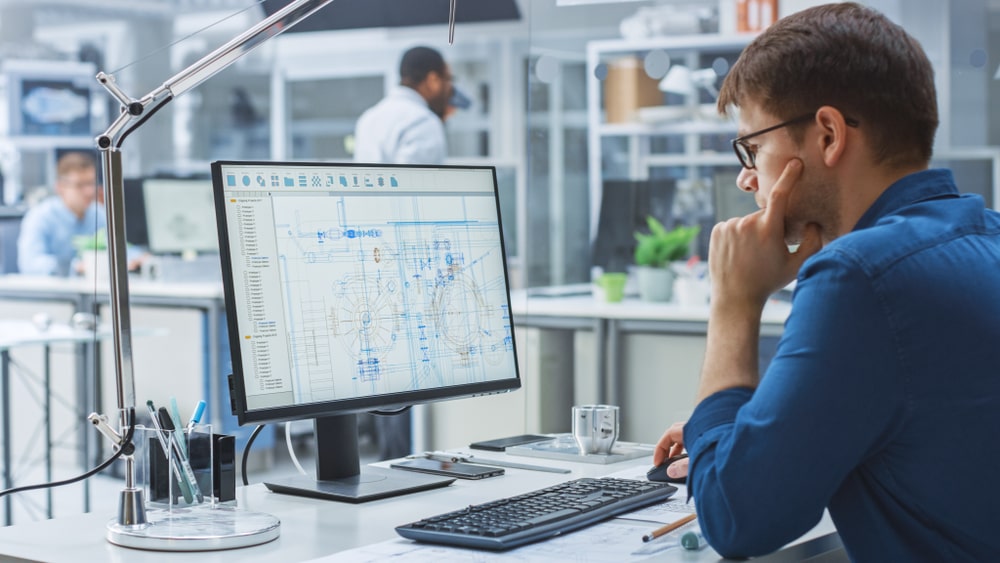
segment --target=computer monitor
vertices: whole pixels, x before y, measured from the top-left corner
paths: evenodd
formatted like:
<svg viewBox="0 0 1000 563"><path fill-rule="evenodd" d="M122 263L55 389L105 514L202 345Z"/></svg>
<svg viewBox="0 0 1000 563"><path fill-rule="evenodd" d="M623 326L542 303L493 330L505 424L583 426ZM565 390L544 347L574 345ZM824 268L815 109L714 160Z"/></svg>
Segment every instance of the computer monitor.
<svg viewBox="0 0 1000 563"><path fill-rule="evenodd" d="M436 476L370 467L360 473L356 413L397 409L425 402L506 392L519 388L496 176L494 167L422 166L227 161L212 163L212 171L233 368L230 384L233 410L240 424L315 418L318 476L265 483L272 491L357 502L450 484Z"/></svg>
<svg viewBox="0 0 1000 563"><path fill-rule="evenodd" d="M157 254L177 254L194 253L201 254L218 253L219 243L215 221L215 209L211 179L161 178L151 177L142 179L142 200L145 211L146 233L150 252Z"/></svg>
<svg viewBox="0 0 1000 563"><path fill-rule="evenodd" d="M592 265L599 266L606 272L624 272L633 262L636 243L635 232L648 232L647 216L653 216L669 229L673 226L673 205L676 181L670 177L642 180L606 180L603 184L602 198L597 233L592 245Z"/></svg>
<svg viewBox="0 0 1000 563"><path fill-rule="evenodd" d="M125 178L123 182L123 201L125 209L125 222L126 242L130 245L138 247L147 248L149 243L146 221L146 211L142 192L143 188L143 180L136 178Z"/></svg>

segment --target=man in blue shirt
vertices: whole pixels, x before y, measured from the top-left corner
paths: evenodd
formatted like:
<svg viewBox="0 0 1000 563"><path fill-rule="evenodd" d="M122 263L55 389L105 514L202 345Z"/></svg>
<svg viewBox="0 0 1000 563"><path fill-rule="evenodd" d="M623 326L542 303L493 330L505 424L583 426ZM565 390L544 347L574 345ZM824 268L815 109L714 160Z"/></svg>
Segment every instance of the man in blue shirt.
<svg viewBox="0 0 1000 563"><path fill-rule="evenodd" d="M717 225L712 233L709 255L712 291L706 353L695 412L685 424L674 424L660 440L653 460L658 464L685 447L689 454L688 483L706 540L724 556L754 556L775 550L813 527L828 508L850 557L858 561L984 561L1000 559L1000 535L993 529L1000 498L1000 448L996 443L1000 427L1000 217L977 196L959 194L949 170L928 170L938 118L932 67L918 43L882 14L851 2L811 8L778 21L750 44L725 79L718 101L721 113L739 107L739 137L732 143L743 166L737 186L754 194L761 211ZM758 375L757 352L761 311L768 296L797 277L793 306L775 356L762 378Z"/></svg>
<svg viewBox="0 0 1000 563"><path fill-rule="evenodd" d="M98 186L96 168L93 158L85 153L73 152L62 155L57 164L57 179L55 185L55 194L31 208L22 221L18 242L18 266L21 274L67 276L79 268L73 263L78 254L72 240L79 236L94 236L98 229L106 227L106 216L103 208L97 201Z"/></svg>

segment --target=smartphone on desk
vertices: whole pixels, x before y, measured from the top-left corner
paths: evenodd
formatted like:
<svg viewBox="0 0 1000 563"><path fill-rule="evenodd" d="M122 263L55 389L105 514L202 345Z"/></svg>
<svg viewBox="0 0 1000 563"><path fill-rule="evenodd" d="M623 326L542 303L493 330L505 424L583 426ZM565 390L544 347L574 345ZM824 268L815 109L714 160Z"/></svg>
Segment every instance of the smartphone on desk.
<svg viewBox="0 0 1000 563"><path fill-rule="evenodd" d="M503 468L492 467L466 463L446 461L423 458L417 458L400 461L390 464L391 468L407 470L467 479L481 479L505 474Z"/></svg>
<svg viewBox="0 0 1000 563"><path fill-rule="evenodd" d="M509 447L544 441L555 439L551 436L531 434L523 434L507 437L471 443L469 447L473 449L502 452Z"/></svg>

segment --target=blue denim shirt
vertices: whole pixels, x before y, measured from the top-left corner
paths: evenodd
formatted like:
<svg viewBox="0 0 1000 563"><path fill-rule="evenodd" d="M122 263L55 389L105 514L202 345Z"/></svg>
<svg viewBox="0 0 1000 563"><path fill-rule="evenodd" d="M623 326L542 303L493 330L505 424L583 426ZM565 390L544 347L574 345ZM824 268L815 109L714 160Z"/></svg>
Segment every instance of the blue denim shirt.
<svg viewBox="0 0 1000 563"><path fill-rule="evenodd" d="M85 235L93 236L96 231L106 226L106 216L103 208L94 203L87 208L82 219L78 218L63 202L58 196L51 196L31 208L25 216L21 224L18 242L18 267L21 274L67 276L71 274L71 265L77 253L72 241L76 236Z"/></svg>
<svg viewBox="0 0 1000 563"><path fill-rule="evenodd" d="M979 195L959 195L949 170L926 170L903 178L888 188L865 213L852 232L833 241L806 262L799 272L792 310L774 358L756 390L740 388L717 392L700 403L685 427L685 442L692 460L688 478L706 540L724 556L749 556L771 552L812 528L828 507L850 557L857 561L1000 561L1000 536L995 527L1000 494L1000 214L986 209Z"/></svg>

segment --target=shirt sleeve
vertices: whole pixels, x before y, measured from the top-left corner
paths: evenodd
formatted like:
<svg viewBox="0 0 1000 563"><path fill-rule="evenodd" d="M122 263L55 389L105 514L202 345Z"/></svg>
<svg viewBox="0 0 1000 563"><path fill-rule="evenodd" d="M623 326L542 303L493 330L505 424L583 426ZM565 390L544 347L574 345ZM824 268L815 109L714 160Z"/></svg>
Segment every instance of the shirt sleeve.
<svg viewBox="0 0 1000 563"><path fill-rule="evenodd" d="M29 212L24 217L21 224L18 240L18 268L20 273L28 275L56 275L58 271L58 258L49 252L49 246L46 240L46 223L45 218L40 212L33 213Z"/></svg>
<svg viewBox="0 0 1000 563"><path fill-rule="evenodd" d="M685 426L685 441L691 460L687 484L695 499L701 527L707 540L722 556L747 557L772 552L808 531L817 523L835 491L847 475L891 436L893 425L905 407L901 372L891 324L874 284L859 262L830 249L811 258L801 270L791 312L776 354L757 389L726 389L702 400Z"/></svg>

